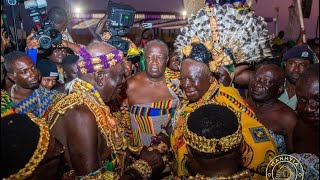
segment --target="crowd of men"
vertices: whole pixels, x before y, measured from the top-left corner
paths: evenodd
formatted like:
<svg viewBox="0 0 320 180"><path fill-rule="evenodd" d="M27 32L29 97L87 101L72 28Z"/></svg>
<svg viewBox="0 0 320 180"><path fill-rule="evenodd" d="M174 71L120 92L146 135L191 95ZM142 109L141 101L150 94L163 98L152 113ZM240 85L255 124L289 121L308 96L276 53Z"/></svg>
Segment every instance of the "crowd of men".
<svg viewBox="0 0 320 180"><path fill-rule="evenodd" d="M185 179L265 179L268 164L276 155L289 154L297 158L304 165L304 179L318 179L319 173L319 49L312 48L298 39L296 45L284 51L285 44L281 44L282 31L274 46L260 17L247 10L241 12L230 5L207 5L190 19L177 38L172 52L164 41L157 39L144 38L143 34L136 35L141 39L127 40L131 43L128 52L122 52L106 42L111 36L100 27L100 22L97 27L97 38L86 45L78 44L69 34L67 28L67 14L62 8L56 7L50 9L48 15L57 29L63 34L62 44L46 50L41 49L37 40L32 34L27 37L26 51L37 50L37 58L29 56L26 52L16 51L4 53L8 40L1 31L1 143L1 177L9 179ZM238 21L239 29L229 33L224 21L219 18L222 14L225 19L235 15L234 19L245 16L251 20L242 22ZM250 28L245 25L250 22L254 22ZM106 16L101 21L104 27Z"/></svg>

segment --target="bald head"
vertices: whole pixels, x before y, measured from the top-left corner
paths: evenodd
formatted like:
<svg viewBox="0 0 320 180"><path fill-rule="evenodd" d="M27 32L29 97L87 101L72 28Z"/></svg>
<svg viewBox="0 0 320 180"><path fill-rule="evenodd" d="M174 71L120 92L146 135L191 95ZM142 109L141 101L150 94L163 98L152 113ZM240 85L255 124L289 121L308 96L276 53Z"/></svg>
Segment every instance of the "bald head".
<svg viewBox="0 0 320 180"><path fill-rule="evenodd" d="M167 56L169 56L169 51L168 47L165 42L162 41L158 39L154 39L154 40L149 41L146 45L144 49L145 51L145 52L156 45L157 46L162 46L160 47L164 48L164 52L163 53Z"/></svg>
<svg viewBox="0 0 320 180"><path fill-rule="evenodd" d="M264 64L266 65L262 65L258 70L257 68L256 74L263 72L268 72L273 74L276 78L276 80L280 86L281 85L284 84L285 79L285 75L283 70L277 65L273 64Z"/></svg>
<svg viewBox="0 0 320 180"><path fill-rule="evenodd" d="M93 58L94 57L110 53L112 51L117 49L113 46L107 43L98 41L94 41L87 45L87 50L90 54Z"/></svg>
<svg viewBox="0 0 320 180"><path fill-rule="evenodd" d="M319 81L319 64L312 64L314 65L310 65L301 75L297 82L297 87L295 88L299 89L298 88L302 89L306 87L304 86L309 83L311 82L309 81L315 81L315 80Z"/></svg>

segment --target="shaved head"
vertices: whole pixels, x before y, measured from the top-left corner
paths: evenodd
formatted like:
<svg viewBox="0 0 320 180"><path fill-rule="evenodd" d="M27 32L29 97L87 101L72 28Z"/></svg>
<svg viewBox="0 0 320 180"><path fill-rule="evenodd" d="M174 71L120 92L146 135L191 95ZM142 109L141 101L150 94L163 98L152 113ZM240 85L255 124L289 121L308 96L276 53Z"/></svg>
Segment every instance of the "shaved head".
<svg viewBox="0 0 320 180"><path fill-rule="evenodd" d="M104 42L99 42L95 41L91 43L87 46L87 51L89 52L92 57L100 56L101 55L106 54L114 50L115 50L117 49L113 46Z"/></svg>
<svg viewBox="0 0 320 180"><path fill-rule="evenodd" d="M280 85L284 84L285 78L285 74L283 70L277 65L273 64L264 64L266 65L262 65L259 69L257 69L256 73L263 71L261 70L266 70L266 69L270 72L277 76L277 81L279 85Z"/></svg>

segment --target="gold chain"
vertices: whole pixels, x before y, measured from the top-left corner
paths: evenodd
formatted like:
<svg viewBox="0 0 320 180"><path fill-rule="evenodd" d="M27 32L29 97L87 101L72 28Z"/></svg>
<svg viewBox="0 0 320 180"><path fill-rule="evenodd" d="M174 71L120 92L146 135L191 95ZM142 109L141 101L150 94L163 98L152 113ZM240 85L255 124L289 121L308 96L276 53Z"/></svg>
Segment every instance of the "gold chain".
<svg viewBox="0 0 320 180"><path fill-rule="evenodd" d="M100 131L103 135L106 141L107 145L116 151L120 150L125 147L125 140L122 136L116 120L112 115L108 106L106 106L99 94L94 88L91 84L79 79L76 79L73 85L71 94L70 94L59 102L53 107L53 112L49 114L48 123L51 129L61 114L62 116L68 109L72 108L77 105L85 104L93 113L95 117L98 127ZM54 117L55 113L56 114L55 111L59 114Z"/></svg>
<svg viewBox="0 0 320 180"><path fill-rule="evenodd" d="M230 176L219 176L215 178L213 177L207 177L203 175L198 174L194 177L195 176L191 176L187 179L190 180L210 180L214 179L219 180L252 180L255 178L251 175L253 174L248 170L243 170L245 171L242 171Z"/></svg>
<svg viewBox="0 0 320 180"><path fill-rule="evenodd" d="M33 173L40 163L44 158L47 152L50 138L49 128L47 127L45 123L41 122L41 120L30 113L27 113L27 114L33 122L39 126L40 135L37 147L29 161L25 166L25 167L21 169L16 173L12 175L9 176L8 180L13 180L24 179L28 177Z"/></svg>
<svg viewBox="0 0 320 180"><path fill-rule="evenodd" d="M128 167L128 171L129 169L133 169L137 171L141 175L143 179L147 179L151 177L152 173L152 169L150 165L145 161L141 159L140 159L136 161L132 164L132 165Z"/></svg>

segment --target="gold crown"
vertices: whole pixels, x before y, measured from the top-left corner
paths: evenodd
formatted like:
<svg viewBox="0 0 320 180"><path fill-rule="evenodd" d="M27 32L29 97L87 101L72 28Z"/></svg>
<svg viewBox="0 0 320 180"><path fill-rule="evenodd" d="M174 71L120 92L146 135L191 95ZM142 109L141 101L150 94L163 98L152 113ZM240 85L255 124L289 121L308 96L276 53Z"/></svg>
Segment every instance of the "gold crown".
<svg viewBox="0 0 320 180"><path fill-rule="evenodd" d="M220 138L222 139L218 139L212 138L213 139L208 139L202 136L199 136L188 129L187 123L185 123L184 134L184 138L187 144L193 148L201 152L206 153L210 153L227 152L239 146L243 138L241 128L240 122L241 114L230 107L223 103L211 102L207 102L205 103L197 106L190 112L186 115L186 118L187 122L190 115L190 114L199 108L204 105L213 104L227 107L229 109L234 112L237 117L239 123L238 128L236 132L230 135Z"/></svg>

